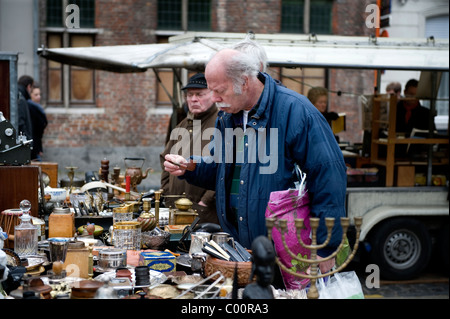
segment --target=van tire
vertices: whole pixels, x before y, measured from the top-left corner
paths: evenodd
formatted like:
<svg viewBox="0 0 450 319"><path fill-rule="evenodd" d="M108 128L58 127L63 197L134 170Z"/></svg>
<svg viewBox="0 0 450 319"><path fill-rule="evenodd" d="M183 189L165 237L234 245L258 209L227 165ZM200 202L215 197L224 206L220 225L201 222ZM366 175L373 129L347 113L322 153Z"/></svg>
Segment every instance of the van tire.
<svg viewBox="0 0 450 319"><path fill-rule="evenodd" d="M369 241L371 248L369 255L370 261L379 266L381 278L392 280L402 280L411 279L418 276L427 266L431 257L432 247L432 242L430 234L424 224L417 220L412 218L393 218L384 221L375 228L371 233Z"/></svg>

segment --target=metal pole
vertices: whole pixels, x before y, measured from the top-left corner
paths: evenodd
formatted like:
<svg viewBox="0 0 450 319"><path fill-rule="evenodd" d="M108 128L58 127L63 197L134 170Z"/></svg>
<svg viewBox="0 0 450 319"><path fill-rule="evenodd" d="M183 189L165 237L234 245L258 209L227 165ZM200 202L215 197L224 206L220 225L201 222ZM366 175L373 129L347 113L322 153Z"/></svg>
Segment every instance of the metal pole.
<svg viewBox="0 0 450 319"><path fill-rule="evenodd" d="M18 53L11 53L11 55L8 55L9 61L10 91L9 120L12 125L18 130L19 115L18 114L18 71L17 69Z"/></svg>
<svg viewBox="0 0 450 319"><path fill-rule="evenodd" d="M185 32L189 31L188 30L188 1L186 0L182 0L182 10L181 14L182 30Z"/></svg>
<svg viewBox="0 0 450 319"><path fill-rule="evenodd" d="M303 15L304 19L303 24L304 33L307 34L311 33L310 32L310 0L305 0L304 5L304 11Z"/></svg>
<svg viewBox="0 0 450 319"><path fill-rule="evenodd" d="M35 82L40 82L39 61L39 57L37 53L37 50L39 46L39 38L40 34L39 29L39 2L38 0L34 0L33 3L33 62L33 75Z"/></svg>
<svg viewBox="0 0 450 319"><path fill-rule="evenodd" d="M428 137L432 139L434 132L433 128L434 126L434 116L436 108L437 76L437 72L431 72L431 77L430 108L430 112L428 121L429 121L428 125L429 129ZM428 144L427 169L427 185L430 186L432 185L432 175L433 169L432 171L433 144Z"/></svg>
<svg viewBox="0 0 450 319"><path fill-rule="evenodd" d="M63 71L63 104L65 108L69 108L70 104L70 67L67 63L62 65ZM64 31L62 35L62 46L65 48L70 46L70 42L69 35L67 29L68 28L64 28ZM65 9L68 5L68 0L63 0L63 22L64 24L68 15L65 10Z"/></svg>

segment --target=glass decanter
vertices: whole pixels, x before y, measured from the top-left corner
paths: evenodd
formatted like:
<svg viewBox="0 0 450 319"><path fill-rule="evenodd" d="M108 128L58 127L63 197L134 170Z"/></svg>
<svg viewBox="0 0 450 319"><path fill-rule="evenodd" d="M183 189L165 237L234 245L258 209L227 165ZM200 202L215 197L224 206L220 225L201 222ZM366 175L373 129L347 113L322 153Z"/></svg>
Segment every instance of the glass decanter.
<svg viewBox="0 0 450 319"><path fill-rule="evenodd" d="M37 226L32 224L32 219L29 213L31 208L31 203L27 200L22 200L20 203L20 208L22 212L20 225L15 226L14 231L14 249L15 253L19 255L19 257L24 257L33 255L37 255L38 251L38 231Z"/></svg>

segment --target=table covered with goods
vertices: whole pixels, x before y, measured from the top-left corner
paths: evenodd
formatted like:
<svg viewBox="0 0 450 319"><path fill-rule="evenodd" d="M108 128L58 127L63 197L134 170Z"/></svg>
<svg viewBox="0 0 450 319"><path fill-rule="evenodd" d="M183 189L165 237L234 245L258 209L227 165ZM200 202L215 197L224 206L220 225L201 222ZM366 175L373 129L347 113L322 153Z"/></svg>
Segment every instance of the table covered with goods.
<svg viewBox="0 0 450 319"><path fill-rule="evenodd" d="M199 223L198 213L192 209L192 202L184 196L175 201L175 207L164 207L162 191L152 191L144 194L134 191L130 176L126 176L124 184L99 181L84 184L80 188L72 187L73 175L70 187L62 188L46 187L43 191L46 201L42 210L48 212L40 218L31 215L31 203L26 199L18 203L18 207L2 211L0 217L0 299L242 299L256 299L260 298L287 299L317 298L319 295L308 295L309 290L322 290L322 296L332 298L362 297L362 291L355 273L342 273L332 277L318 273L318 260L304 261L300 258L291 258L288 270L280 257L287 252L280 251L280 233L289 237L286 222L267 217L268 235L258 239L256 247L244 247L214 223ZM331 282L353 284L356 288L349 292L332 291ZM276 288L272 283L276 269L280 269L285 285ZM260 274L258 263L271 266L267 274ZM307 257L315 256L318 245L309 241L311 253ZM277 250L270 254L273 239ZM271 247L260 249L267 240ZM347 241L343 239L340 251ZM298 272L298 265L305 266Z"/></svg>

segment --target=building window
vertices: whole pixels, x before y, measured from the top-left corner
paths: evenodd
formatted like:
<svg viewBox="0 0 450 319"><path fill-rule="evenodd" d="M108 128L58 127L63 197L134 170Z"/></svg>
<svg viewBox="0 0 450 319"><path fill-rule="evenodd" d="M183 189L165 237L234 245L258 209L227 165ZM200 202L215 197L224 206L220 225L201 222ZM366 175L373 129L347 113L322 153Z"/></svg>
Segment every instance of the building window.
<svg viewBox="0 0 450 319"><path fill-rule="evenodd" d="M181 0L165 0L163 1L158 1L158 29L167 30L182 30Z"/></svg>
<svg viewBox="0 0 450 319"><path fill-rule="evenodd" d="M288 33L303 33L303 17L304 5L302 0L283 0L282 3L282 11L281 28L281 32Z"/></svg>
<svg viewBox="0 0 450 319"><path fill-rule="evenodd" d="M47 0L47 47L52 48L75 47L85 47L94 46L95 40L95 33L93 29L95 25L95 0ZM85 106L90 107L95 106L95 71L90 69L75 66L63 65L54 61L47 61L47 87L48 105L56 107L81 107ZM65 23L66 17L73 12L66 12L65 9L69 4L75 4L79 7L80 28L73 33L74 29L66 28Z"/></svg>
<svg viewBox="0 0 450 319"><path fill-rule="evenodd" d="M78 107L83 106L91 106L95 104L94 83L94 70L84 68L75 66L67 66L67 68L63 68L62 64L54 61L48 61L47 67L48 77L48 104L52 106L65 106L64 82L68 81L68 99L69 105ZM73 34L69 34L69 47L88 47L94 45L94 35ZM59 48L63 47L63 34L59 33L48 33L48 48ZM69 73L65 77L65 72Z"/></svg>
<svg viewBox="0 0 450 319"><path fill-rule="evenodd" d="M282 0L282 7L281 32L286 33L306 33L327 34L331 34L332 8L332 0L309 0L309 10L305 11L305 0ZM309 21L309 24L305 26L303 21Z"/></svg>
<svg viewBox="0 0 450 319"><path fill-rule="evenodd" d="M48 102L50 105L59 104L63 104L62 68L62 64L54 61L48 60L47 64L48 80L48 87L47 85L48 93ZM62 47L62 34L48 34L47 44L49 48L58 48Z"/></svg>
<svg viewBox="0 0 450 319"><path fill-rule="evenodd" d="M69 5L70 4L77 4L80 10L80 27L83 28L94 28L95 26L95 1L93 0L68 0Z"/></svg>
<svg viewBox="0 0 450 319"><path fill-rule="evenodd" d="M331 34L332 8L332 1L327 0L315 1L311 1L310 16L310 33L323 34Z"/></svg>
<svg viewBox="0 0 450 319"><path fill-rule="evenodd" d="M286 87L295 91L303 95L307 96L309 90L313 87L327 87L326 82L326 69L320 68L281 68L281 72L280 77L281 81Z"/></svg>
<svg viewBox="0 0 450 319"><path fill-rule="evenodd" d="M436 127L441 131L448 131L449 111L449 72L442 72L442 74L438 91L436 103L436 107L437 115L435 119L436 123ZM432 36L436 39L449 39L449 15L447 14L434 16L427 17L425 23L425 37L429 37ZM423 104L429 107L431 101L427 100L423 100Z"/></svg>
<svg viewBox="0 0 450 319"><path fill-rule="evenodd" d="M62 27L63 25L63 8L62 10L63 5L61 0L47 0L47 16L46 25L49 27Z"/></svg>
<svg viewBox="0 0 450 319"><path fill-rule="evenodd" d="M47 0L47 19L46 23L47 27L64 27L65 19L65 9L68 5L72 4L76 4L79 8L80 28L93 28L95 25L95 0Z"/></svg>
<svg viewBox="0 0 450 319"><path fill-rule="evenodd" d="M158 30L171 30L178 31L176 30L191 31L211 31L211 0L158 0Z"/></svg>
<svg viewBox="0 0 450 319"><path fill-rule="evenodd" d="M94 95L94 70L75 66L70 66L70 105L95 104ZM82 35L74 34L70 36L70 47L88 47L94 45L94 40L92 35Z"/></svg>
<svg viewBox="0 0 450 319"><path fill-rule="evenodd" d="M158 33L157 43L167 43L169 36L176 34L176 31L211 31L211 0L158 0L158 31L163 31ZM158 72L161 82L157 84L157 106L166 107L172 104L167 92L172 93L174 81L173 70L167 69L159 69Z"/></svg>
<svg viewBox="0 0 450 319"><path fill-rule="evenodd" d="M193 31L211 31L211 26L210 19L211 15L210 0L189 0L188 13L188 30Z"/></svg>

